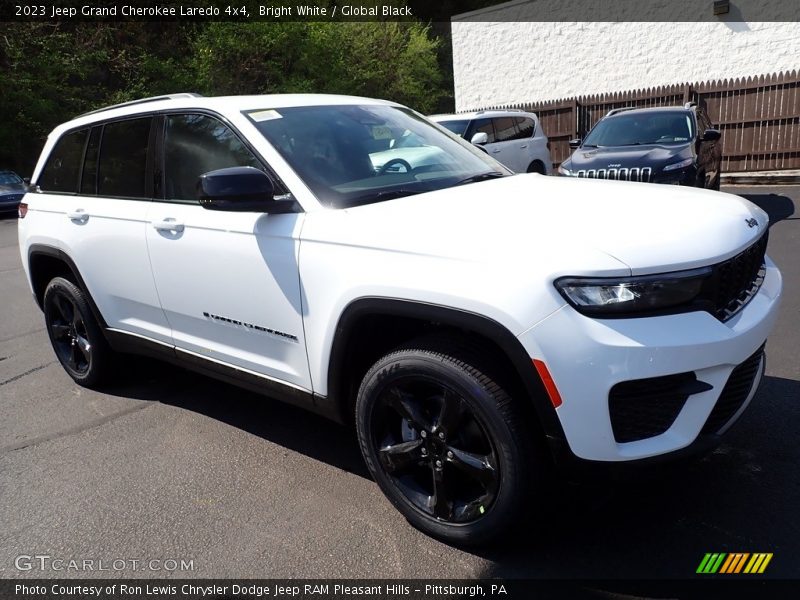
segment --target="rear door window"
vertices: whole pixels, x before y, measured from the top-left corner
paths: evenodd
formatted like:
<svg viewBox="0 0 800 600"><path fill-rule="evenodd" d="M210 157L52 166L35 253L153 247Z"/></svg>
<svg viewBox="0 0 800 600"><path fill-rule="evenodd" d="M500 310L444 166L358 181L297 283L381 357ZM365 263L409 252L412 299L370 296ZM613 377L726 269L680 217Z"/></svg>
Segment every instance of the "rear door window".
<svg viewBox="0 0 800 600"><path fill-rule="evenodd" d="M501 117L493 119L496 135L496 139L493 141L500 142L510 141L518 138L518 130L514 118L510 117Z"/></svg>
<svg viewBox="0 0 800 600"><path fill-rule="evenodd" d="M146 179L148 151L152 118L146 117L105 124L103 130L97 176L97 194L103 196L139 198L146 198Z"/></svg>
<svg viewBox="0 0 800 600"><path fill-rule="evenodd" d="M49 192L76 193L78 188L80 174L84 151L88 134L88 129L84 129L65 134L59 139L50 155L37 183L42 191Z"/></svg>

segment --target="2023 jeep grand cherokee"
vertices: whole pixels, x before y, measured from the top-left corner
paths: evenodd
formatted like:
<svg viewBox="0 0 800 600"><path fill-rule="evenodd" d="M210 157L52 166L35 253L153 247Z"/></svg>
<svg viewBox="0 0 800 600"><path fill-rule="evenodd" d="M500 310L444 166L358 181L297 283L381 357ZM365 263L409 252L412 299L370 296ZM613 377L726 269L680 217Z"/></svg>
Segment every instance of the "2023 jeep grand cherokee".
<svg viewBox="0 0 800 600"><path fill-rule="evenodd" d="M146 352L355 425L367 467L390 500L416 527L453 542L482 542L503 532L545 492L541 477L550 459L618 463L690 450L721 434L741 413L754 394L763 371L763 346L776 317L782 283L779 271L766 256L767 214L741 198L709 191L512 174L480 150L413 111L393 103L352 97L300 95L205 98L181 94L124 104L79 117L56 128L47 142L20 210L19 237L23 263L58 358L69 375L81 385L96 386L106 375L116 352ZM372 155L397 147L397 157L376 167ZM417 155L422 147L429 160L415 168L401 154Z"/></svg>

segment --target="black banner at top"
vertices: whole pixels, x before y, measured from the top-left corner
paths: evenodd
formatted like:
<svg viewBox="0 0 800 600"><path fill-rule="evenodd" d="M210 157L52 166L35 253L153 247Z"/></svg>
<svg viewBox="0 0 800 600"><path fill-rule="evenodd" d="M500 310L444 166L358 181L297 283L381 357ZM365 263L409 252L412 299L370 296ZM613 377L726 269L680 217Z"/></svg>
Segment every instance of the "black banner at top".
<svg viewBox="0 0 800 600"><path fill-rule="evenodd" d="M3 3L0 9L0 21L78 22L107 21L225 21L245 23L255 21L372 21L487 22L630 21L635 22L800 21L800 2L796 0L514 0L507 2L492 0L182 0L111 1L103 0L52 0L37 2L11 0Z"/></svg>

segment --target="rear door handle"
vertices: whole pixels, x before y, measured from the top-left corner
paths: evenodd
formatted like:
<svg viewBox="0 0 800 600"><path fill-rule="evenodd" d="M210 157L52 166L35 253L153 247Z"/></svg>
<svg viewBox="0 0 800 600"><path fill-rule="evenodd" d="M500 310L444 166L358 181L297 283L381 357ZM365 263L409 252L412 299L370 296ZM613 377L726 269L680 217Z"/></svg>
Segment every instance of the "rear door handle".
<svg viewBox="0 0 800 600"><path fill-rule="evenodd" d="M89 215L84 209L80 208L67 213L67 216L70 220L80 222L82 223L88 221Z"/></svg>
<svg viewBox="0 0 800 600"><path fill-rule="evenodd" d="M501 149L492 149L492 153L500 153L501 151Z"/></svg>
<svg viewBox="0 0 800 600"><path fill-rule="evenodd" d="M519 147L523 149L528 147L528 145L526 144L524 144Z"/></svg>
<svg viewBox="0 0 800 600"><path fill-rule="evenodd" d="M166 218L160 221L154 221L152 224L155 229L159 231L176 232L184 232L184 224L177 221L173 218Z"/></svg>

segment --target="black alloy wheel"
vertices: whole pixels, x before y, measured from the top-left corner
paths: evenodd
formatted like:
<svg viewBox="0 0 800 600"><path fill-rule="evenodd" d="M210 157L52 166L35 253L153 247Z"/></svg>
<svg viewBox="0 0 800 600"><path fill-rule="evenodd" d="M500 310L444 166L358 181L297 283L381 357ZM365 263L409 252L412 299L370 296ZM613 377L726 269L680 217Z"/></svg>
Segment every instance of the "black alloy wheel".
<svg viewBox="0 0 800 600"><path fill-rule="evenodd" d="M381 392L372 415L372 444L377 450L381 465L399 491L418 509L429 516L450 523L464 523L476 520L492 506L500 484L497 453L485 428L457 391L440 381L420 376L413 376L394 381Z"/></svg>
<svg viewBox="0 0 800 600"><path fill-rule="evenodd" d="M94 387L108 374L112 353L96 321L82 290L65 278L57 277L50 282L45 291L43 302L43 307L47 331L52 345L58 359L65 371L78 383L87 387Z"/></svg>
<svg viewBox="0 0 800 600"><path fill-rule="evenodd" d="M453 341L434 338L418 340L379 359L363 378L356 402L356 422L360 446L369 470L386 496L413 525L431 535L455 544L481 544L499 536L517 521L527 497L527 490L544 471L536 452L532 452L531 435L517 403L487 370L477 367L482 361Z"/></svg>

